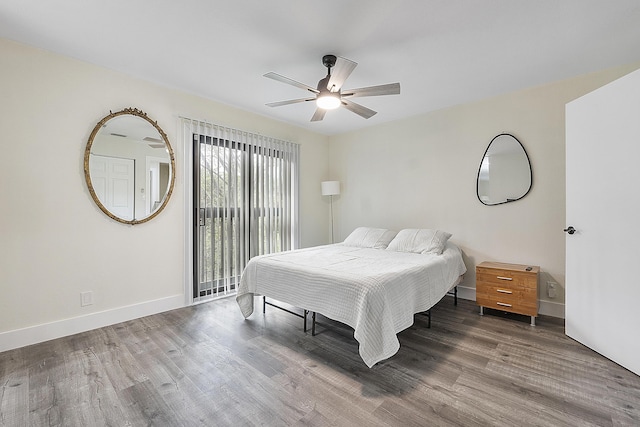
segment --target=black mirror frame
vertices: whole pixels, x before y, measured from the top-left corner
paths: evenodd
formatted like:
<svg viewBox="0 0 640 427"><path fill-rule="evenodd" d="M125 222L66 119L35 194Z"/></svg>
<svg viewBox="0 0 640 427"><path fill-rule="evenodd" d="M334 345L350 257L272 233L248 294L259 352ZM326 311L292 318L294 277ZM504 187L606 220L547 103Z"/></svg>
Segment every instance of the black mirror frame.
<svg viewBox="0 0 640 427"><path fill-rule="evenodd" d="M476 195L478 199L483 205L488 206L495 206L508 203L514 202L520 200L526 196L531 190L533 186L533 170L530 159L526 150L523 145L514 135L507 133L502 133L495 136L488 145L482 157L478 170L476 181ZM529 167L530 177L531 177L529 187L523 195L516 199L508 199L505 201L494 203L489 204L484 202L481 198L479 192L479 181L482 164L486 156L489 149L494 141L501 136L507 136L511 137L518 142L524 153L528 163Z"/></svg>

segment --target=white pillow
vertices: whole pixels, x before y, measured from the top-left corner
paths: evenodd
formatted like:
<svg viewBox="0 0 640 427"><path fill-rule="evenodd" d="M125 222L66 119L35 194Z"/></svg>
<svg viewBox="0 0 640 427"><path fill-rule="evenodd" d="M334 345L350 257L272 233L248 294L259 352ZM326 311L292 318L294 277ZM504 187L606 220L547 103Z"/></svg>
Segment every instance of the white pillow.
<svg viewBox="0 0 640 427"><path fill-rule="evenodd" d="M405 252L427 254L427 253L438 254L442 254L447 242L452 235L451 234L440 230L422 229L402 229L388 245L387 250L391 250L399 252Z"/></svg>
<svg viewBox="0 0 640 427"><path fill-rule="evenodd" d="M358 227L344 240L343 245L366 248L385 249L397 233L391 230L365 227Z"/></svg>

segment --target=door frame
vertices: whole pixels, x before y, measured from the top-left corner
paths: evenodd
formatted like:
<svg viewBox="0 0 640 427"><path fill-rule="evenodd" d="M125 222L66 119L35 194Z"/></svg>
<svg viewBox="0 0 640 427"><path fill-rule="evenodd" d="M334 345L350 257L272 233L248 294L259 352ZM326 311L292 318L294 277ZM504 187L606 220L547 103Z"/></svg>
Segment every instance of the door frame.
<svg viewBox="0 0 640 427"><path fill-rule="evenodd" d="M183 262L185 306L194 305L200 303L194 301L193 286L193 271L194 249L193 228L194 224L193 211L193 182L192 180L194 167L193 146L193 134L189 126L185 126L181 122L178 128L183 129L183 174L184 192L183 196L184 218L184 234L185 238L184 247L184 257Z"/></svg>

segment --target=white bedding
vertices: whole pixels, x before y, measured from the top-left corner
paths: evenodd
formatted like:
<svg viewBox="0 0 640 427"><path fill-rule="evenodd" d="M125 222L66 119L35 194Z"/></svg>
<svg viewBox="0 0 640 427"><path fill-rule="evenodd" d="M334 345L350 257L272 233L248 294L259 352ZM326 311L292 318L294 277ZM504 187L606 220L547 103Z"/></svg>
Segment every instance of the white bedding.
<svg viewBox="0 0 640 427"><path fill-rule="evenodd" d="M244 271L238 289L236 300L245 318L252 314L254 307L254 295L263 295L305 309L319 313L329 318L345 323L354 329L354 337L359 343L359 353L368 367L395 354L400 347L396 334L413 324L414 314L430 309L457 283L466 270L459 248L449 241L442 255L397 252L381 249L359 248L337 244L297 250L255 257L251 259Z"/></svg>

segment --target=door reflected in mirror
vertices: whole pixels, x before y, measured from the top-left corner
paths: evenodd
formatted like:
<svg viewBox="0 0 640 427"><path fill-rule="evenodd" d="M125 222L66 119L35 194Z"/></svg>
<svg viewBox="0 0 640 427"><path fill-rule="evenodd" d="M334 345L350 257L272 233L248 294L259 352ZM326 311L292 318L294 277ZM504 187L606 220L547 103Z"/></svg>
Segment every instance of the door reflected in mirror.
<svg viewBox="0 0 640 427"><path fill-rule="evenodd" d="M174 154L164 131L142 111L135 109L126 109L109 115L97 123L90 137L85 152L85 178L93 199L103 212L117 221L129 224L135 224L145 222L156 216L166 205L173 189L175 164Z"/></svg>
<svg viewBox="0 0 640 427"><path fill-rule="evenodd" d="M479 168L477 180L477 197L484 205L495 205L507 203L522 199L530 190L532 186L532 171L529 158L522 144L511 134L500 134L491 141L483 157Z"/></svg>

